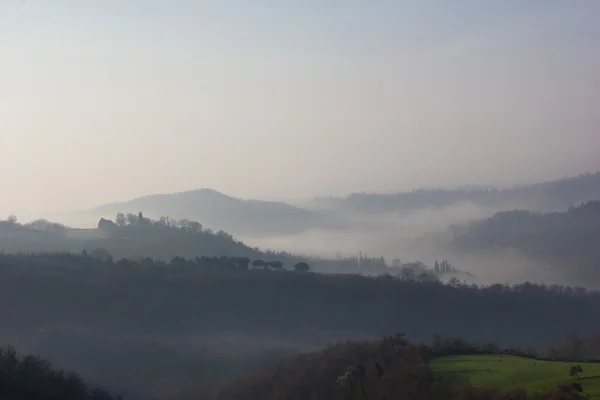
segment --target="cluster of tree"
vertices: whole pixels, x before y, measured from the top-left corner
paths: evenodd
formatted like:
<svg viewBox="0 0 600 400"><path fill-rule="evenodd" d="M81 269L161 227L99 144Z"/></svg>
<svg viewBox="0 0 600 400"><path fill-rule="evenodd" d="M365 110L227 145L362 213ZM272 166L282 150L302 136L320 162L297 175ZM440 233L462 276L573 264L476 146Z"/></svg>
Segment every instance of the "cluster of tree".
<svg viewBox="0 0 600 400"><path fill-rule="evenodd" d="M309 264L311 269L323 272L343 272L373 274L379 274L387 272L383 258L366 260L379 260L371 266L368 264L359 269L357 259L332 260L308 256L296 256L284 251L262 251L257 248L251 248L228 233L221 230L215 232L198 222L185 219L181 220L165 217L155 220L145 217L141 212L137 214L118 213L114 221L103 218L98 222L96 233L89 230L71 229L62 225L42 220L26 224L18 224L15 216L4 222L0 222L0 251L7 253L78 253L83 252L94 257L108 260L152 258L166 261L181 257L189 259L212 257L240 257L255 260L250 266L261 269L280 269L280 263L292 266L297 266L304 271Z"/></svg>
<svg viewBox="0 0 600 400"><path fill-rule="evenodd" d="M296 400L329 399L333 400L360 399L378 400L409 399L435 400L439 399L490 400L532 399L543 400L570 400L581 399L581 386L573 383L563 384L546 393L532 395L521 389L506 391L492 389L467 387L453 388L436 378L429 367L429 360L441 354L473 354L474 346L457 347L456 343L464 343L460 340L446 341L437 348L410 343L401 334L378 341L370 342L346 342L333 345L319 352L302 355L252 375L230 385L212 398L221 400L284 399ZM507 351L497 350L493 354L511 354Z"/></svg>
<svg viewBox="0 0 600 400"><path fill-rule="evenodd" d="M452 189L420 189L409 192L403 192L391 194L361 193L355 193L343 198L319 198L317 202L336 209L360 214L409 212L421 209L446 207L457 203L466 202L484 207L503 208L509 204L519 207L533 208L540 211L553 211L567 208L571 205L600 198L600 172L595 172L558 180L503 189L488 187L467 187Z"/></svg>
<svg viewBox="0 0 600 400"><path fill-rule="evenodd" d="M547 348L547 355L549 359L561 361L597 362L600 362L600 334L596 333L586 336L582 336L575 334L571 334L567 335L560 340L554 342Z"/></svg>
<svg viewBox="0 0 600 400"><path fill-rule="evenodd" d="M436 260L434 264L434 269L435 273L440 274L455 272L456 272L456 268L446 260L439 262Z"/></svg>
<svg viewBox="0 0 600 400"><path fill-rule="evenodd" d="M52 400L56 399L67 400L119 400L121 396L113 396L108 392L98 387L92 387L86 384L80 376L72 372L67 372L53 368L51 363L39 357L30 355L19 356L14 348L10 347L0 348L0 398L10 400Z"/></svg>
<svg viewBox="0 0 600 400"><path fill-rule="evenodd" d="M525 348L513 347L501 347L493 342L487 342L479 343L475 341L468 341L464 339L455 337L444 337L439 334L435 334L432 339L430 346L429 344L430 357L437 357L455 355L476 355L480 354L507 355L530 358L540 358L538 349L534 347Z"/></svg>
<svg viewBox="0 0 600 400"><path fill-rule="evenodd" d="M591 201L576 207L572 207L567 211L546 214L520 210L497 213L491 218L464 226L454 227L454 245L456 249L468 252L497 249L515 249L527 256L555 266L569 268L569 273L587 278L597 276L600 272L600 248L597 244L600 240L600 201Z"/></svg>
<svg viewBox="0 0 600 400"><path fill-rule="evenodd" d="M254 260L251 264L253 268L268 270L274 270L276 271L284 269L284 264L280 261L269 261L271 262L260 260ZM294 269L297 271L304 272L311 270L308 264L304 262L299 262L294 265Z"/></svg>
<svg viewBox="0 0 600 400"><path fill-rule="evenodd" d="M177 256L192 258L199 256L243 256L253 258L266 258L270 261L274 261L257 249L250 248L227 232L221 231L214 232L210 229L204 227L199 222L186 220L175 220L165 217L155 221L145 217L142 213L136 214L118 214L114 222L103 218L99 221L97 230L70 229L61 225L39 220L29 224L18 224L15 220L0 222L0 250L7 253L56 252L79 252L83 249L106 249L115 259L148 257L169 260Z"/></svg>
<svg viewBox="0 0 600 400"><path fill-rule="evenodd" d="M102 217L98 223L97 228L105 233L112 234L119 232L119 228L135 228L139 229L162 228L178 229L187 233L196 234L202 234L215 235L221 238L234 242L236 241L233 235L222 230L215 232L209 228L205 228L200 222L187 219L178 220L165 216L161 217L157 220L153 220L145 217L140 211L137 215L132 213L118 213L115 218L114 222Z"/></svg>
<svg viewBox="0 0 600 400"><path fill-rule="evenodd" d="M383 257L362 257L360 263L358 257L331 259L302 255L294 255L288 252L267 250L262 251L257 248L251 248L224 231L214 231L198 222L185 219L179 220L168 217L162 217L157 220L153 220L140 213L118 213L113 221L103 218L99 220L96 230L71 229L62 225L42 220L35 221L28 224L18 224L15 216L10 221L0 222L0 251L8 253L61 252L79 253L84 249L88 255L112 260L150 258L167 261L177 257L192 259L199 257L244 257L256 261L255 267L260 268L279 269L279 262L292 266L299 264L301 269L306 267L302 263L310 265L311 270L329 273L357 273L367 275L375 275L400 272L389 270Z"/></svg>

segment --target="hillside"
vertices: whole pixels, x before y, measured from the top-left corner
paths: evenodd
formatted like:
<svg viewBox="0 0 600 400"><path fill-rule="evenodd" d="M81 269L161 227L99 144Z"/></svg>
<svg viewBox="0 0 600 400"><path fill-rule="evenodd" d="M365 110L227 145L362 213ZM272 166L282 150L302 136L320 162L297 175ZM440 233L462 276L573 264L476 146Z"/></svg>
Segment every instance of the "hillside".
<svg viewBox="0 0 600 400"><path fill-rule="evenodd" d="M491 218L454 228L453 248L463 252L492 251L507 249L515 249L530 258L541 261L550 266L566 269L574 276L582 278L597 278L600 274L600 219L600 201L591 201L563 212L541 213L519 210L497 213Z"/></svg>
<svg viewBox="0 0 600 400"><path fill-rule="evenodd" d="M175 258L170 264L146 259L137 261L125 260L114 262L91 253L87 255L0 255L0 303L12 306L1 310L0 337L16 340L29 351L48 357L62 367L81 371L84 377L124 393L128 390L164 390L177 381L200 384L219 379L232 379L279 360L290 352L311 351L338 340L375 338L401 331L418 341L428 341L434 333L514 346L536 346L557 341L571 332L589 334L600 331L597 311L600 306L600 294L593 292L527 284L512 287L496 286L481 288L456 283L446 285L435 282L417 282L386 277L376 278L296 272L290 264L279 268L249 267L248 261L234 258L201 258L191 261Z"/></svg>
<svg viewBox="0 0 600 400"><path fill-rule="evenodd" d="M339 400L346 399L369 399L374 400L397 399L402 392L402 398L430 398L433 393L432 376L427 365L424 347L410 344L400 336L373 342L350 342L333 345L321 351L298 356L254 374L231 385L215 397L220 400L254 400L279 399L298 400L321 399Z"/></svg>
<svg viewBox="0 0 600 400"><path fill-rule="evenodd" d="M73 229L44 221L36 221L24 225L12 222L0 222L0 251L8 253L59 252L79 253L84 250L105 252L116 260L123 258L140 258L149 257L166 261L178 256L188 258L207 256L237 256L268 259L268 256L256 249L251 248L224 231L215 232L193 221L173 221L168 224L164 221L153 221L140 214L130 214L127 221L120 226L111 220L102 219L97 229Z"/></svg>
<svg viewBox="0 0 600 400"><path fill-rule="evenodd" d="M552 181L531 184L502 189L491 187L471 187L452 189L422 189L409 192L401 192L388 194L368 193L354 193L345 197L319 198L315 200L314 204L325 209L343 211L348 213L361 214L407 213L426 208L441 208L450 206L454 204L467 202L479 206L497 210L506 209L525 208L545 212L561 210L574 205L593 200L600 199L600 171Z"/></svg>
<svg viewBox="0 0 600 400"><path fill-rule="evenodd" d="M337 343L322 350L294 357L226 386L223 390L209 396L203 393L202 397L223 400L286 399L291 400L336 399L393 400L407 399L448 400L525 400L529 399L546 400L575 400L583 398L598 399L600 364L548 362L540 361L535 359L505 355L523 351L515 349L484 348L466 343L460 339L445 339L442 345L432 346L411 343L400 334L377 341ZM570 368L578 364L583 370L578 377L570 375ZM453 356L439 357L439 353L449 353Z"/></svg>
<svg viewBox="0 0 600 400"><path fill-rule="evenodd" d="M443 383L457 388L468 387L499 389L505 391L522 388L532 394L546 392L561 384L570 382L574 379L569 375L570 368L575 365L581 366L583 371L575 381L581 385L584 393L591 400L600 398L600 363L584 363L543 361L527 358L503 355L462 355L443 357L433 360L431 364L432 371L439 377Z"/></svg>
<svg viewBox="0 0 600 400"><path fill-rule="evenodd" d="M75 372L68 372L54 368L50 362L33 355L20 355L13 347L5 347L0 350L0 398L6 400L122 400L120 396L113 396L103 389L87 384Z"/></svg>
<svg viewBox="0 0 600 400"><path fill-rule="evenodd" d="M200 221L205 225L232 232L238 235L269 235L298 233L313 228L324 226L332 222L323 215L282 202L251 200L245 200L225 195L211 189L201 189L180 193L151 195L138 198L126 202L110 204L98 207L89 212L96 216L112 216L119 212L134 213L141 211L146 215L156 218L166 215L179 219L188 219Z"/></svg>
<svg viewBox="0 0 600 400"><path fill-rule="evenodd" d="M0 310L0 337L26 351L48 358L59 367L80 372L84 378L102 385L131 399L147 400L150 394L156 395L182 389L232 380L277 363L294 354L313 352L339 340L371 340L401 331L420 342L426 342L436 333L482 343L491 342L509 346L541 346L559 341L573 332L588 335L600 331L597 311L600 307L600 294L582 289L530 284L482 287L452 283L424 282L387 276L375 278L350 275L326 275L295 270L289 263L256 264L243 257L200 257L190 260L175 258L170 263L149 259L115 261L101 253L91 251L87 254L0 255L0 304L11 304ZM556 346L556 356L570 358L583 350L595 357L598 340L583 343L571 339ZM338 365L345 360L343 350ZM317 353L314 363L320 363Z"/></svg>

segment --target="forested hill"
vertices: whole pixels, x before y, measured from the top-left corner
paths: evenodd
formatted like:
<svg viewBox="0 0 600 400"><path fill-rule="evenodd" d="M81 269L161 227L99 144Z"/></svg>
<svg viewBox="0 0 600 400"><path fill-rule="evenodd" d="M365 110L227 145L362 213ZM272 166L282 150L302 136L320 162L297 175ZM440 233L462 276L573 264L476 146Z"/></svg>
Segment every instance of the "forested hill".
<svg viewBox="0 0 600 400"><path fill-rule="evenodd" d="M526 256L543 261L548 264L567 268L574 274L579 274L583 277L600 276L600 210L600 201L592 201L576 207L571 207L567 212L539 213L523 210L497 213L493 217L464 226L455 228L454 246L459 250L468 252L495 249L517 249Z"/></svg>
<svg viewBox="0 0 600 400"><path fill-rule="evenodd" d="M573 332L588 335L600 331L597 311L600 306L600 294L580 288L526 284L482 287L452 282L446 285L436 280L421 281L409 276L372 278L353 275L325 275L299 269L250 266L238 258L199 258L192 260L177 258L167 263L151 259L114 261L90 254L73 255L67 254L14 255L0 254L0 304L11 305L1 309L0 337L27 352L47 358L62 368L78 371L85 379L133 399L128 393L138 393L137 399L147 400L160 391L188 384L202 384L241 376L272 363L292 351L315 349L338 340L351 339L362 340L402 331L417 341L427 341L434 333L481 342L496 342L501 345L529 347L554 342Z"/></svg>
<svg viewBox="0 0 600 400"><path fill-rule="evenodd" d="M183 220L179 221L165 218L155 221L147 218L140 214L118 214L115 222L103 218L99 223L97 229L71 229L56 223L40 220L25 224L19 224L14 221L0 222L0 250L7 253L60 252L80 253L84 250L89 251L104 252L116 260L123 258L139 258L148 257L164 260L170 260L175 257L193 258L203 256L231 256L269 259L269 256L238 241L229 233L222 231L215 232L195 221Z"/></svg>
<svg viewBox="0 0 600 400"><path fill-rule="evenodd" d="M214 226L240 235L249 234L255 235L264 234L287 234L300 232L332 222L320 214L281 202L250 200L244 200L226 195L211 189L201 189L181 193L150 195L138 198L122 203L109 204L90 210L91 214L99 216L114 215L118 212L136 212L141 211L148 216L155 217L166 215L181 219L191 219L201 221L210 226Z"/></svg>
<svg viewBox="0 0 600 400"><path fill-rule="evenodd" d="M355 193L346 197L328 198L320 198L315 200L315 204L328 208L359 214L409 212L426 208L438 208L450 206L457 203L468 202L479 206L499 209L525 208L543 212L558 211L574 205L589 201L600 199L600 172L595 172L557 180L502 189L490 187L472 187L453 189L421 189L410 192L403 192L387 194L369 193Z"/></svg>
<svg viewBox="0 0 600 400"><path fill-rule="evenodd" d="M291 268L298 262L309 262L315 271L334 273L359 273L368 275L395 274L400 272L400 268L388 268L383 257L363 257L360 262L356 257L329 259L293 254L283 251L260 250L256 247L252 248L225 231L214 231L198 222L185 219L179 220L165 217L155 220L146 217L141 213L118 213L114 221L102 218L95 229L74 229L44 220L37 220L30 223L20 224L12 217L7 221L0 221L0 252L12 254L19 253L73 253L78 254L84 251L106 258L110 256L114 261L125 258L130 259L150 258L169 262L174 258L193 259L197 257L243 257L259 263L278 261Z"/></svg>
<svg viewBox="0 0 600 400"><path fill-rule="evenodd" d="M99 387L94 387L87 384L75 373L54 368L50 362L33 355L21 355L12 347L5 347L0 350L0 399L7 400L54 400L58 399L65 400L122 400L121 396L114 396Z"/></svg>

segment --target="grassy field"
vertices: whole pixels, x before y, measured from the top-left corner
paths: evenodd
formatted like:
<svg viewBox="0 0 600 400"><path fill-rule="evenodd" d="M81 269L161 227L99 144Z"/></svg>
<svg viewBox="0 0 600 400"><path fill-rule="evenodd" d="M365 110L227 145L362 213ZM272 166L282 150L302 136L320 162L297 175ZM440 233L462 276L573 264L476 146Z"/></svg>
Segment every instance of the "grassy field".
<svg viewBox="0 0 600 400"><path fill-rule="evenodd" d="M453 356L438 358L432 362L432 369L443 381L452 386L461 387L467 386L495 388L506 390L517 388L522 388L532 393L542 392L553 388L563 382L569 382L574 380L581 384L585 394L591 399L600 399L600 363L572 363L541 361L519 357L495 355L476 355L472 356ZM569 370L572 365L580 365L584 372L579 374L580 379L570 377Z"/></svg>

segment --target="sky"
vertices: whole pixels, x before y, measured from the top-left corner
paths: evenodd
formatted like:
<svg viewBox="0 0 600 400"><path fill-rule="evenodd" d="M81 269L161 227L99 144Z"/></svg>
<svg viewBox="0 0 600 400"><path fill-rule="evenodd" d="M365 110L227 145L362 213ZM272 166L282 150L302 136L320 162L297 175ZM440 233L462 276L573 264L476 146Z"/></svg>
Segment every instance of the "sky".
<svg viewBox="0 0 600 400"><path fill-rule="evenodd" d="M496 1L464 0L431 1L337 0L274 1L118 0L0 0L0 215L76 210L148 194L210 188L239 197L266 199L293 199L358 192L391 192L423 187L474 184L510 185L600 170L600 1Z"/></svg>

